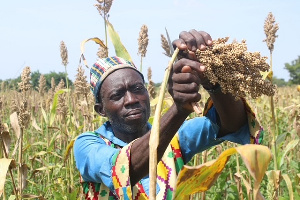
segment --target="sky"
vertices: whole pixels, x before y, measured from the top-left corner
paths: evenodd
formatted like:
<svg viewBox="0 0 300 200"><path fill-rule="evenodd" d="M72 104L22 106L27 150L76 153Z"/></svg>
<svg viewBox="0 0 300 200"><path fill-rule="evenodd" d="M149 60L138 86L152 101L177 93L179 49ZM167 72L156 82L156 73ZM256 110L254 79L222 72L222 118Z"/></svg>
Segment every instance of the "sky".
<svg viewBox="0 0 300 200"><path fill-rule="evenodd" d="M120 0L114 0L109 15L109 20L113 25L131 56L135 64L139 67L140 61L138 53L138 36L143 23L148 27L149 43L146 56L143 60L143 72L146 77L148 67L152 68L152 78L154 82L161 82L169 60L163 53L164 51L161 46L161 34L165 34L166 27L172 40L176 39L181 31L188 31L192 29L205 31L211 35L213 39L230 36L230 42L235 38L238 42L245 38L249 51L259 51L261 55L269 57L270 53L266 45L263 41L266 37L263 28L264 22L269 12L272 12L279 27L273 55L273 67L274 75L278 78L289 79L289 73L284 67L286 63L290 63L300 56L300 11L300 0L253 0L249 1L243 0L212 0L208 1L200 0L165 0L161 1L135 0L128 1ZM83 40L94 37L105 40L104 23L95 6L97 0L16 0L14 1L2 1L0 8L0 56L1 60L0 67L0 79L17 78L26 66L30 67L32 71L38 71L43 74L51 72L64 72L66 68L61 64L60 49L60 42L64 41L68 50L68 63L67 68L68 76L71 80L75 80L80 56L80 45ZM90 67L96 61L98 45L92 42L85 44L85 56ZM115 55L114 48L109 41L108 45L110 57ZM87 80L89 80L89 69L84 67Z"/></svg>

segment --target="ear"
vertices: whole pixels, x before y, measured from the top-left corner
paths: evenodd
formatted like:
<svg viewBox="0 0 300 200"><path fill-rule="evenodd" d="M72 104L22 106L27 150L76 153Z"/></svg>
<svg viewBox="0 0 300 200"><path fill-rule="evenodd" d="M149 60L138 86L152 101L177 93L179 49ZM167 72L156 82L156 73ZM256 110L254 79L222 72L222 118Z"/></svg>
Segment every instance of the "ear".
<svg viewBox="0 0 300 200"><path fill-rule="evenodd" d="M105 116L106 116L105 112L103 108L103 104L101 103L97 103L94 105L94 109L99 115L104 117Z"/></svg>

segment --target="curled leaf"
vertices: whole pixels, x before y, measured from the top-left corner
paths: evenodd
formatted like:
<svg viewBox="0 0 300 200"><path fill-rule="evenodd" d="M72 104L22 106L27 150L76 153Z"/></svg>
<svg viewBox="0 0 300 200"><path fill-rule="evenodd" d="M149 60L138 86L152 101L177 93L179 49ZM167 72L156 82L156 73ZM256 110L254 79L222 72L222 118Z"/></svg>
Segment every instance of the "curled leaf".
<svg viewBox="0 0 300 200"><path fill-rule="evenodd" d="M9 170L9 167L15 167L15 161L13 159L9 159L4 158L0 159L0 197L2 196L4 189L4 183L5 185L7 171Z"/></svg>
<svg viewBox="0 0 300 200"><path fill-rule="evenodd" d="M106 45L104 44L102 40L96 37L92 38L90 38L83 41L82 41L80 46L81 50L80 63L82 59L84 63L87 68L89 68L86 60L84 56L85 46L84 46L87 42L92 41L93 41L97 44L98 44L102 47L107 49Z"/></svg>
<svg viewBox="0 0 300 200"><path fill-rule="evenodd" d="M209 189L213 184L223 170L231 155L238 153L240 154L250 174L254 179L254 186L253 190L254 192L255 198L262 198L258 190L259 185L264 175L268 165L271 159L271 152L266 146L250 144L228 149L222 153L216 160L213 160L198 166L184 166L180 172L177 178L177 185L174 199L189 199L188 196L197 192L203 192Z"/></svg>

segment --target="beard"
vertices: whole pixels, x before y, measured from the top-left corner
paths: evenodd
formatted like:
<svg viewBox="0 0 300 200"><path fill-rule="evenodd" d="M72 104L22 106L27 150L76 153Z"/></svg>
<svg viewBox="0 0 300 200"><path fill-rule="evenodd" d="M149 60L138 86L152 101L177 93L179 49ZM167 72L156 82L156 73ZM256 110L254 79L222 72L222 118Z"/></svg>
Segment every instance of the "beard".
<svg viewBox="0 0 300 200"><path fill-rule="evenodd" d="M144 128L147 127L147 121L146 121L142 123L138 123L132 124L120 123L119 121L115 121L111 119L109 120L112 126L113 130L116 130L121 133L126 134L137 134L137 132L140 136L142 134L141 132L146 129Z"/></svg>
<svg viewBox="0 0 300 200"><path fill-rule="evenodd" d="M147 123L150 116L150 104L148 105L146 105L146 109L145 109L142 117L138 120L129 120L119 116L115 113L106 113L109 121L115 133L115 131L116 131L122 134L132 134L141 136L145 134L148 129L148 127Z"/></svg>

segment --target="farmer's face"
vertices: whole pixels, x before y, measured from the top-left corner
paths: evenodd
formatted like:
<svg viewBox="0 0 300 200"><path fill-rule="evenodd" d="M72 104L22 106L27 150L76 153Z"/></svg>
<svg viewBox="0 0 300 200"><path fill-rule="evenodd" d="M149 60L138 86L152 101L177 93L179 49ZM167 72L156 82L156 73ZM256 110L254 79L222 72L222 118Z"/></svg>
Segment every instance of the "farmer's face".
<svg viewBox="0 0 300 200"><path fill-rule="evenodd" d="M102 111L105 116L107 116L112 126L120 131L129 132L134 132L140 130L145 127L147 122L150 115L150 105L149 96L147 91L144 85L144 82L140 74L134 70L129 68L124 68L116 71L109 75L104 81L101 88L100 94L103 108Z"/></svg>

